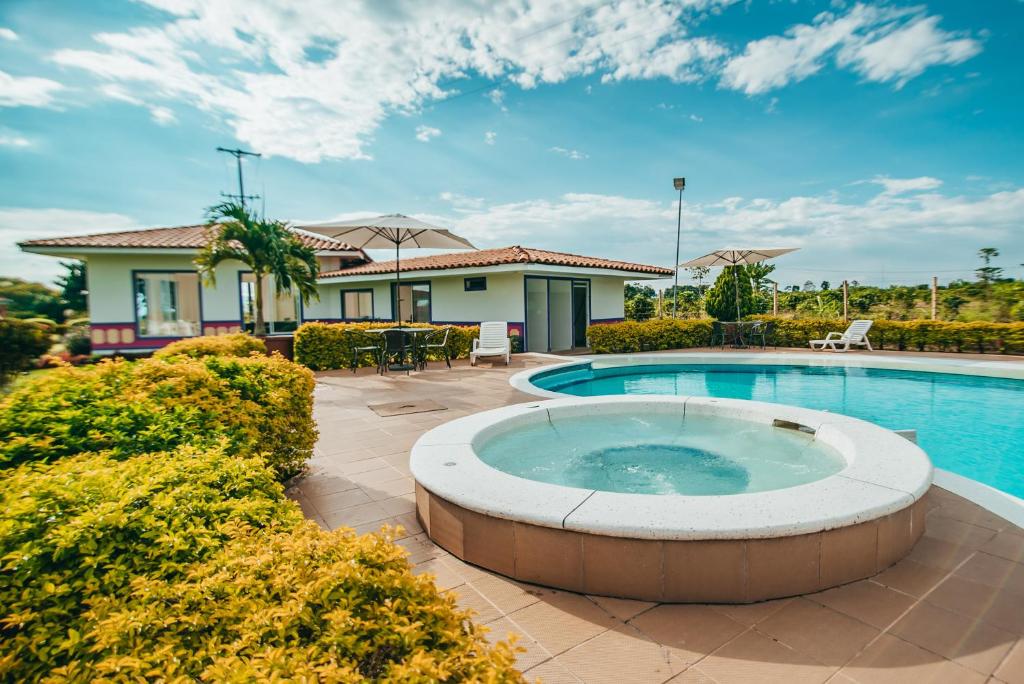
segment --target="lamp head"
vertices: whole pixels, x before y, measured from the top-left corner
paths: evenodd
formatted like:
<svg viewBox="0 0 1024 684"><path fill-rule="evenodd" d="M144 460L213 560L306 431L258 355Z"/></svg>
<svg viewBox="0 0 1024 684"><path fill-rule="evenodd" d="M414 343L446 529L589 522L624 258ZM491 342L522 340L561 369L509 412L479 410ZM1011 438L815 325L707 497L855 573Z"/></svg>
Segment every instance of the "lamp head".
<svg viewBox="0 0 1024 684"><path fill-rule="evenodd" d="M683 190L685 187L685 178L674 178L673 181L674 188L677 190Z"/></svg>

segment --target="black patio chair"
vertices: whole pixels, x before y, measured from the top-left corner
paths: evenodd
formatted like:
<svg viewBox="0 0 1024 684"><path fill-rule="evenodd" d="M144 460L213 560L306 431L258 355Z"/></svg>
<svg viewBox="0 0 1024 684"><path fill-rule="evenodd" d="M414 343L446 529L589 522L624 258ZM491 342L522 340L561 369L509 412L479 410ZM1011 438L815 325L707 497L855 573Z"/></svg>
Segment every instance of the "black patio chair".
<svg viewBox="0 0 1024 684"><path fill-rule="evenodd" d="M405 366L406 357L412 350L413 336L401 330L387 329L382 334L383 340L381 356L381 369L383 373L389 371L392 365ZM406 366L403 370L410 371L414 366Z"/></svg>
<svg viewBox="0 0 1024 684"><path fill-rule="evenodd" d="M747 341L753 344L759 341L762 349L765 349L774 331L774 322L770 321L755 321L751 326L747 334Z"/></svg>
<svg viewBox="0 0 1024 684"><path fill-rule="evenodd" d="M377 365L377 372L382 374L382 346L380 342L371 345L359 344L360 334L352 331L346 331L346 340L351 348L351 369L354 374L364 353L371 353Z"/></svg>
<svg viewBox="0 0 1024 684"><path fill-rule="evenodd" d="M428 355L432 352L438 352L444 359L448 368L451 369L450 356L450 352L447 345L452 326L444 326L423 335L421 343L417 346L417 359L419 368L425 370L427 367Z"/></svg>

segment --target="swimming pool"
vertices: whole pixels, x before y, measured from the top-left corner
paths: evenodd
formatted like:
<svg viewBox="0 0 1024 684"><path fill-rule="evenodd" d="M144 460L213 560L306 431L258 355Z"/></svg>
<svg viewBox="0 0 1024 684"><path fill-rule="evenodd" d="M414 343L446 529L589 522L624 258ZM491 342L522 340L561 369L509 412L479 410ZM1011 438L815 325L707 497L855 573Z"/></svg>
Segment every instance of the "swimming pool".
<svg viewBox="0 0 1024 684"><path fill-rule="evenodd" d="M1024 497L1024 380L938 372L828 365L732 363L664 363L593 368L588 362L532 374L528 381L542 390L577 396L636 394L686 395L759 400L839 413L867 420L893 430L916 429L919 443L937 466L1019 497Z"/></svg>

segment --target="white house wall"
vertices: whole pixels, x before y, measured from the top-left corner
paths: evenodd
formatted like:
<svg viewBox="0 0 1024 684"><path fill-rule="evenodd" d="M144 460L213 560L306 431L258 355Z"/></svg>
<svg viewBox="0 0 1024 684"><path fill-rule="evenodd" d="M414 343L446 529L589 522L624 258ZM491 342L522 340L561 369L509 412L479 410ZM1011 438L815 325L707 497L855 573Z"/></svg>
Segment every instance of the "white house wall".
<svg viewBox="0 0 1024 684"><path fill-rule="evenodd" d="M616 276L597 276L591 278L591 323L618 321L624 319L624 288L625 278Z"/></svg>

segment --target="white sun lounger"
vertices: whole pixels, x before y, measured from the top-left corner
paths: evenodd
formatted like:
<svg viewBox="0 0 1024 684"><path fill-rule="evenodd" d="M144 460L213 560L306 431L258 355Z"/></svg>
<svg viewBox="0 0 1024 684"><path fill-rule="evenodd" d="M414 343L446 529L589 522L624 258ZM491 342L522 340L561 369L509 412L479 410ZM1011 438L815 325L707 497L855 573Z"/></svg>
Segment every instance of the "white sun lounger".
<svg viewBox="0 0 1024 684"><path fill-rule="evenodd" d="M507 322L501 321L492 321L480 323L480 337L473 340L472 349L470 353L471 365L475 366L477 358L483 356L504 356L506 365L510 363L511 343L508 334Z"/></svg>
<svg viewBox="0 0 1024 684"><path fill-rule="evenodd" d="M869 352L873 350L867 336L869 330L873 324L873 320L853 320L844 333L829 332L825 339L813 340L809 342L811 349L816 350L829 349L836 352L847 352L851 346L865 346Z"/></svg>

